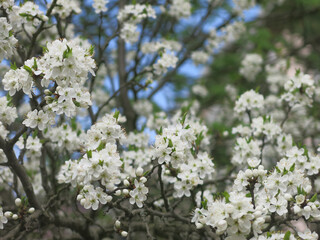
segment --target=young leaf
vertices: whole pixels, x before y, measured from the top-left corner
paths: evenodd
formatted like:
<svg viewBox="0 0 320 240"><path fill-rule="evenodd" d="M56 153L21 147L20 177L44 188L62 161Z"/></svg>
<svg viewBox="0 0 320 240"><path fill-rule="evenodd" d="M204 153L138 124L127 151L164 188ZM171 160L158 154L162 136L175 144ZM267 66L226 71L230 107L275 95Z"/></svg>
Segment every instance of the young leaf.
<svg viewBox="0 0 320 240"><path fill-rule="evenodd" d="M291 232L289 231L287 231L284 237L284 240L290 240L290 238Z"/></svg>
<svg viewBox="0 0 320 240"><path fill-rule="evenodd" d="M315 202L317 199L317 193L315 193L309 201L310 202Z"/></svg>

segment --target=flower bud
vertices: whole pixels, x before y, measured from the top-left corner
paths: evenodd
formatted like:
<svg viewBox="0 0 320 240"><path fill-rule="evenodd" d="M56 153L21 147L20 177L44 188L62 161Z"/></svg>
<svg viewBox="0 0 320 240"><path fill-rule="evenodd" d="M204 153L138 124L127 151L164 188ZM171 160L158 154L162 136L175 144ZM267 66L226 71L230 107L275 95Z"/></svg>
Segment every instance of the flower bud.
<svg viewBox="0 0 320 240"><path fill-rule="evenodd" d="M19 207L20 205L21 207L22 202L20 198L16 198L15 201L15 205Z"/></svg>
<svg viewBox="0 0 320 240"><path fill-rule="evenodd" d="M287 192L284 196L284 197L288 202L292 197L292 195L288 193Z"/></svg>
<svg viewBox="0 0 320 240"><path fill-rule="evenodd" d="M122 193L124 193L122 194L126 196L129 195L129 190L127 189L123 189Z"/></svg>
<svg viewBox="0 0 320 240"><path fill-rule="evenodd" d="M123 183L125 186L129 186L130 184L128 180L126 178L123 182Z"/></svg>
<svg viewBox="0 0 320 240"><path fill-rule="evenodd" d="M45 89L44 91L45 95L52 95L52 93L49 89Z"/></svg>
<svg viewBox="0 0 320 240"><path fill-rule="evenodd" d="M311 192L312 188L312 186L311 185L307 185L305 189L306 192L309 193Z"/></svg>
<svg viewBox="0 0 320 240"><path fill-rule="evenodd" d="M120 196L121 194L121 190L117 190L115 193L116 196Z"/></svg>
<svg viewBox="0 0 320 240"><path fill-rule="evenodd" d="M12 217L13 220L17 220L18 219L18 215L17 214L13 214Z"/></svg>
<svg viewBox="0 0 320 240"><path fill-rule="evenodd" d="M249 169L248 168L245 172L245 176L248 178L251 178L253 175L252 171Z"/></svg>
<svg viewBox="0 0 320 240"><path fill-rule="evenodd" d="M30 209L29 207L28 213L32 214L33 213L35 212L35 208L31 207Z"/></svg>
<svg viewBox="0 0 320 240"><path fill-rule="evenodd" d="M4 214L5 217L10 218L13 216L13 213L9 211L6 211Z"/></svg>
<svg viewBox="0 0 320 240"><path fill-rule="evenodd" d="M80 203L83 207L86 201L86 199L84 198L80 200Z"/></svg>
<svg viewBox="0 0 320 240"><path fill-rule="evenodd" d="M203 224L199 223L197 223L195 224L197 229L199 229L203 228Z"/></svg>
<svg viewBox="0 0 320 240"><path fill-rule="evenodd" d="M81 201L79 200L83 199L83 195L79 194L77 197L77 201Z"/></svg>
<svg viewBox="0 0 320 240"><path fill-rule="evenodd" d="M116 228L120 228L121 224L122 223L118 220L116 220L115 225Z"/></svg>
<svg viewBox="0 0 320 240"><path fill-rule="evenodd" d="M139 166L136 170L136 176L140 177L141 176L143 175L143 169L140 167Z"/></svg>
<svg viewBox="0 0 320 240"><path fill-rule="evenodd" d="M110 195L106 197L106 201L109 202L113 201L112 200L112 195L111 197Z"/></svg>
<svg viewBox="0 0 320 240"><path fill-rule="evenodd" d="M140 182L145 183L147 182L147 178L143 177L141 177L140 180Z"/></svg>
<svg viewBox="0 0 320 240"><path fill-rule="evenodd" d="M126 231L122 231L121 234L122 237L127 237L128 233Z"/></svg>

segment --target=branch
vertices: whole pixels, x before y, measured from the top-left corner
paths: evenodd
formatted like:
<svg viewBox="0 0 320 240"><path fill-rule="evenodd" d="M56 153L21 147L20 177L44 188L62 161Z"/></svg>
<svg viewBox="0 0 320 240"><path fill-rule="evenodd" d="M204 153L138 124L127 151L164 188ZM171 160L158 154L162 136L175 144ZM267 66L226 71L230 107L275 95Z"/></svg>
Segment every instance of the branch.
<svg viewBox="0 0 320 240"><path fill-rule="evenodd" d="M14 173L18 176L23 186L23 188L26 194L31 205L37 209L41 209L41 206L38 201L35 195L32 184L31 183L29 177L26 172L25 168L20 164L12 148L13 147L8 146L8 145L2 137L0 137L0 147L4 152L8 160L9 166L13 169Z"/></svg>

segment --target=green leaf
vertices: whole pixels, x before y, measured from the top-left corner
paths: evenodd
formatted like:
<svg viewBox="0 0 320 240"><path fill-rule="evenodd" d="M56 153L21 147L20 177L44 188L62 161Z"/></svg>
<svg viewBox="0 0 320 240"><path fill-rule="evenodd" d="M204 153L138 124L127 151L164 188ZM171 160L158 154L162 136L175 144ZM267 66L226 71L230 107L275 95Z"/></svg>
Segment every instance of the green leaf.
<svg viewBox="0 0 320 240"><path fill-rule="evenodd" d="M77 132L77 136L80 136L81 132L80 128Z"/></svg>
<svg viewBox="0 0 320 240"><path fill-rule="evenodd" d="M89 51L90 55L93 55L94 53L94 45L91 45L88 51Z"/></svg>
<svg viewBox="0 0 320 240"><path fill-rule="evenodd" d="M315 193L309 201L310 202L315 202L317 199L317 193Z"/></svg>
<svg viewBox="0 0 320 240"><path fill-rule="evenodd" d="M74 99L73 98L73 103L78 107L80 107L81 106L79 102Z"/></svg>
<svg viewBox="0 0 320 240"><path fill-rule="evenodd" d="M76 118L72 118L71 121L71 127L74 132L75 130L76 132L77 128Z"/></svg>
<svg viewBox="0 0 320 240"><path fill-rule="evenodd" d="M106 144L105 142L101 142L97 149L97 151L100 151L105 148Z"/></svg>
<svg viewBox="0 0 320 240"><path fill-rule="evenodd" d="M199 146L201 142L204 138L203 133L203 131L201 131L200 134L197 135L197 139L195 141L196 145Z"/></svg>
<svg viewBox="0 0 320 240"><path fill-rule="evenodd" d="M63 52L63 56L64 60L66 58L68 58L72 56L72 50L67 44L67 49Z"/></svg>
<svg viewBox="0 0 320 240"><path fill-rule="evenodd" d="M230 202L229 197L230 199L230 196L228 192L222 192L222 194L224 197L226 201L226 203L229 203Z"/></svg>
<svg viewBox="0 0 320 240"><path fill-rule="evenodd" d="M189 112L185 112L183 115L181 120L180 121L181 125L184 125L186 117L188 113Z"/></svg>
<svg viewBox="0 0 320 240"><path fill-rule="evenodd" d="M30 15L26 13L20 13L19 15L22 17L29 17Z"/></svg>
<svg viewBox="0 0 320 240"><path fill-rule="evenodd" d="M118 120L120 112L117 110L116 110L113 116L116 120Z"/></svg>
<svg viewBox="0 0 320 240"><path fill-rule="evenodd" d="M11 97L8 93L6 96L7 102L7 106L11 106L12 104L12 95Z"/></svg>
<svg viewBox="0 0 320 240"><path fill-rule="evenodd" d="M168 142L168 147L172 148L173 146L172 140L170 139L168 139L169 143Z"/></svg>
<svg viewBox="0 0 320 240"><path fill-rule="evenodd" d="M284 240L290 240L290 238L291 232L289 231L287 231L284 237Z"/></svg>
<svg viewBox="0 0 320 240"><path fill-rule="evenodd" d="M38 131L39 130L35 129L32 136L33 138L37 137L38 133Z"/></svg>
<svg viewBox="0 0 320 240"><path fill-rule="evenodd" d="M295 168L295 163L290 167L289 171L290 169L290 172L293 172Z"/></svg>
<svg viewBox="0 0 320 240"><path fill-rule="evenodd" d="M47 53L49 51L47 47L46 46L42 46L43 53Z"/></svg>
<svg viewBox="0 0 320 240"><path fill-rule="evenodd" d="M159 130L156 130L156 132L158 135L162 135L163 130L162 125Z"/></svg>
<svg viewBox="0 0 320 240"><path fill-rule="evenodd" d="M14 70L18 69L18 68L16 64L16 62L12 63L14 64L10 64L10 68Z"/></svg>
<svg viewBox="0 0 320 240"><path fill-rule="evenodd" d="M203 199L205 200L201 202L202 207L207 210L207 206L208 200L207 199Z"/></svg>
<svg viewBox="0 0 320 240"><path fill-rule="evenodd" d="M33 72L31 68L25 65L23 67L29 74L33 74Z"/></svg>
<svg viewBox="0 0 320 240"><path fill-rule="evenodd" d="M87 153L88 158L92 158L92 150L88 150Z"/></svg>
<svg viewBox="0 0 320 240"><path fill-rule="evenodd" d="M34 63L32 67L34 70L37 70L38 68L37 62L35 57L34 59Z"/></svg>

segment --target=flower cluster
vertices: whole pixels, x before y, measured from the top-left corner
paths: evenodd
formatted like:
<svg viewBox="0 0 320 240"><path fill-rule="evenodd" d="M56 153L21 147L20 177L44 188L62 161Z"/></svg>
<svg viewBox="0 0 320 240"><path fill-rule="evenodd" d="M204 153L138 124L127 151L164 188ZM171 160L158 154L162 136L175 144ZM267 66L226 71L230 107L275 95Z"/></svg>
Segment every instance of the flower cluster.
<svg viewBox="0 0 320 240"><path fill-rule="evenodd" d="M23 25L27 32L34 33L37 29L37 25L38 27L43 20L45 22L48 21L48 17L40 10L38 5L30 1L27 1L19 8L18 13L22 18L21 20L21 24Z"/></svg>
<svg viewBox="0 0 320 240"><path fill-rule="evenodd" d="M57 0L56 6L53 9L53 14L57 14L63 19L64 19L70 16L72 13L79 14L81 13L80 3L76 0L71 0L67 1L61 0Z"/></svg>
<svg viewBox="0 0 320 240"><path fill-rule="evenodd" d="M191 59L193 60L196 65L203 64L207 63L209 59L209 57L210 57L208 53L204 51L193 51L191 55Z"/></svg>
<svg viewBox="0 0 320 240"><path fill-rule="evenodd" d="M9 102L6 97L1 97L0 100L0 121L4 124L10 124L14 122L17 117L17 111L15 107L11 107Z"/></svg>
<svg viewBox="0 0 320 240"><path fill-rule="evenodd" d="M13 35L12 32L12 26L8 23L6 18L2 17L0 19L0 62L5 58L12 56L14 53L15 46L18 41Z"/></svg>
<svg viewBox="0 0 320 240"><path fill-rule="evenodd" d="M198 125L198 122L191 119L184 119L185 117L177 125L170 125L166 128L164 128L160 134L156 136L154 155L158 160L158 164L163 164L165 180L174 184L175 192L174 197L191 196L190 190L195 186L202 183L205 178L212 175L214 171L214 165L208 154L199 151L201 144L205 144L206 140L205 139L207 132L206 127Z"/></svg>
<svg viewBox="0 0 320 240"><path fill-rule="evenodd" d="M264 101L264 97L260 94L254 91L253 89L242 94L236 102L235 104L234 111L238 113L239 114L244 113L248 111L258 110L262 108L263 108Z"/></svg>
<svg viewBox="0 0 320 240"><path fill-rule="evenodd" d="M93 185L89 184L86 184L81 190L81 191L77 197L77 200L81 202L80 203L85 209L89 209L92 208L93 210L97 210L99 206L99 201L101 204L105 204L108 202L112 201L112 197L104 192L104 190L100 187L96 187L96 189Z"/></svg>
<svg viewBox="0 0 320 240"><path fill-rule="evenodd" d="M261 56L257 54L247 54L244 58L241 63L240 74L245 77L248 81L253 81L262 68L261 67L263 60Z"/></svg>
<svg viewBox="0 0 320 240"><path fill-rule="evenodd" d="M94 8L96 13L99 14L99 13L107 11L107 7L106 6L108 2L108 0L94 0L93 3L93 8Z"/></svg>
<svg viewBox="0 0 320 240"><path fill-rule="evenodd" d="M166 51L160 55L160 57L157 62L153 65L154 73L157 75L161 75L167 72L168 68L172 67L173 68L175 67L178 60L178 58L171 53L167 51Z"/></svg>
<svg viewBox="0 0 320 240"><path fill-rule="evenodd" d="M146 196L149 191L145 184L147 180L145 177L136 176L141 178L139 180L137 179L134 180L134 189L129 192L130 197L129 201L131 205L135 204L140 208L144 207L143 206L143 202L147 199L147 196ZM138 175L140 175L139 173Z"/></svg>
<svg viewBox="0 0 320 240"><path fill-rule="evenodd" d="M41 152L42 144L37 136L28 136L27 139L23 139L25 138L21 136L18 141L17 145L20 149L21 150L26 149L26 157L30 159L39 159L40 155L41 157Z"/></svg>
<svg viewBox="0 0 320 240"><path fill-rule="evenodd" d="M72 127L69 126L71 125L64 125L57 127L52 127L48 129L48 130L44 132L44 137L51 140L48 144L49 144L51 148L55 150L60 152L65 150L69 152L72 152L81 149L82 144L83 142L82 131L76 126L72 123L71 122Z"/></svg>
<svg viewBox="0 0 320 240"><path fill-rule="evenodd" d="M3 81L4 89L9 92L10 96L13 96L16 92L21 90L30 97L32 96L32 89L34 85L33 78L32 73L33 75L33 73L32 69L30 72L29 68L30 70L37 59L33 58L28 61L26 61L25 65L17 69L15 68L12 69L5 74Z"/></svg>
<svg viewBox="0 0 320 240"><path fill-rule="evenodd" d="M25 65L17 69L11 69L4 77L3 82L5 90L7 90L11 96L21 89L31 97L34 88L37 84L45 87L49 87L52 80L56 85L55 92L52 92L48 89L45 90L47 106L42 110L39 111L35 110L27 118L34 122L26 121L26 126L35 127L39 125L42 130L48 121L47 113L52 120L55 114L65 114L69 117L75 115L77 108L83 107L85 108L92 104L88 90L82 86L87 78L88 72L94 74L93 69L95 65L94 61L91 56L93 54L90 49L84 49L75 43L75 42L64 40L58 40L47 44L47 48L43 57L39 59L33 58L25 62ZM35 120L40 121L38 125Z"/></svg>
<svg viewBox="0 0 320 240"><path fill-rule="evenodd" d="M4 0L0 2L0 7L5 8L3 9L7 9L13 6L14 4L14 0Z"/></svg>
<svg viewBox="0 0 320 240"><path fill-rule="evenodd" d="M123 23L123 25L121 29L120 36L123 39L129 42L133 43L137 41L139 36L139 32L137 30L137 24L139 24L143 19L148 18L156 18L156 14L154 9L149 5L141 4L135 4L131 5L127 5L122 9L119 12L117 18L119 22Z"/></svg>
<svg viewBox="0 0 320 240"><path fill-rule="evenodd" d="M24 125L31 128L37 128L42 131L43 130L51 124L53 124L55 123L54 119L54 115L50 114L50 115L42 110L38 111L36 108L34 111L28 113L27 116L27 117L23 122Z"/></svg>
<svg viewBox="0 0 320 240"><path fill-rule="evenodd" d="M74 186L83 186L83 190L79 197L80 203L87 208L92 207L93 209L97 209L98 199L101 204L107 203L108 196L102 193L100 188L95 188L92 184L97 181L109 191L114 190L117 184L121 183L121 166L123 164L117 151L116 139L117 141L123 137L123 133L121 128L117 123L117 119L110 115L107 115L89 129L85 138L85 145L88 150L79 161L68 160L61 168L58 178L59 182L71 183Z"/></svg>
<svg viewBox="0 0 320 240"><path fill-rule="evenodd" d="M178 19L182 18L186 18L190 16L191 14L191 7L190 1L186 0L173 0L168 11L168 13L169 15Z"/></svg>
<svg viewBox="0 0 320 240"><path fill-rule="evenodd" d="M291 107L295 105L309 105L309 107L312 103L312 99L315 89L314 85L314 81L311 77L310 75L304 74L302 72L298 71L294 77L289 80L285 83L284 87L286 91L281 97L284 101L288 102L288 103Z"/></svg>

